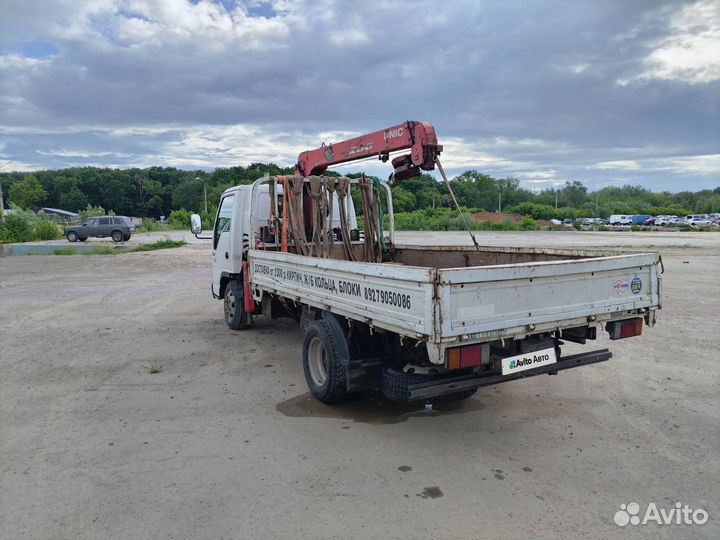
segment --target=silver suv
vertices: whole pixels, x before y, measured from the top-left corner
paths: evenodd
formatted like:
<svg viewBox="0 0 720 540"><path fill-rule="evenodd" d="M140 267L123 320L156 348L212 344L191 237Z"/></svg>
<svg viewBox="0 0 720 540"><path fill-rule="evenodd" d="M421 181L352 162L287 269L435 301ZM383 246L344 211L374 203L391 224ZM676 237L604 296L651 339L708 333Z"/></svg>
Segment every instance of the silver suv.
<svg viewBox="0 0 720 540"><path fill-rule="evenodd" d="M88 218L86 222L81 225L68 227L64 231L69 242L84 241L89 237L111 237L115 242L128 241L135 230L135 228L130 218L123 216L101 216Z"/></svg>

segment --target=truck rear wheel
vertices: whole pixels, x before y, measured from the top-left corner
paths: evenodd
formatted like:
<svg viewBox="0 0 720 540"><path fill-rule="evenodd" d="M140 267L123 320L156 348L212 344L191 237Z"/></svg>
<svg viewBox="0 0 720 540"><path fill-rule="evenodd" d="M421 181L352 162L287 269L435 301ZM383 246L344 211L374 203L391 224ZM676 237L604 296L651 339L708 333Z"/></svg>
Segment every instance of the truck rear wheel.
<svg viewBox="0 0 720 540"><path fill-rule="evenodd" d="M242 285L233 280L227 283L224 296L224 315L226 323L231 330L242 330L250 327L250 315L244 309L244 295Z"/></svg>
<svg viewBox="0 0 720 540"><path fill-rule="evenodd" d="M340 401L347 393L347 372L340 355L336 336L331 326L325 320L317 320L311 322L306 331L303 349L303 365L306 380L312 394L319 400L326 403L334 403ZM344 335L338 337L344 340Z"/></svg>
<svg viewBox="0 0 720 540"><path fill-rule="evenodd" d="M384 396L391 400L401 402L410 402L410 393L409 386L416 384L441 380L442 376L427 374L422 374L406 373L397 369L388 367L383 370L381 390ZM471 388L439 396L429 398L424 402L435 404L454 402L466 399L472 396L477 392L477 388Z"/></svg>

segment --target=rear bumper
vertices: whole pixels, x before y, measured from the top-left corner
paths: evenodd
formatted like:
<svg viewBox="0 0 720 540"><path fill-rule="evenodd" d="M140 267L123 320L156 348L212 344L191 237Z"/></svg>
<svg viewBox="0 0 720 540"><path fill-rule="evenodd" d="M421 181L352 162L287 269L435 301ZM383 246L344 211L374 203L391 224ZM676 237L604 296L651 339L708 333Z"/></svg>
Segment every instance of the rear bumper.
<svg viewBox="0 0 720 540"><path fill-rule="evenodd" d="M557 363L534 369L521 372L515 375L502 375L499 369L489 372L459 376L451 379L446 378L439 382L429 382L416 384L409 387L410 395L409 401L415 401L426 399L464 390L494 385L543 374L553 375L560 371L591 364L607 361L613 356L607 348L595 351L573 355L558 359Z"/></svg>

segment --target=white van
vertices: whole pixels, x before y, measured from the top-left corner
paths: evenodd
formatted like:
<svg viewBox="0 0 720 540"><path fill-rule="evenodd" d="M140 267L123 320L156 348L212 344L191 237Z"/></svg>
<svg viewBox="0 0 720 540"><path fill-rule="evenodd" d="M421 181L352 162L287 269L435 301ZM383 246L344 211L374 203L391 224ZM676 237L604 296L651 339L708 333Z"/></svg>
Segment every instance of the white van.
<svg viewBox="0 0 720 540"><path fill-rule="evenodd" d="M632 225L632 215L611 215L608 220L609 225Z"/></svg>
<svg viewBox="0 0 720 540"><path fill-rule="evenodd" d="M691 214L684 217L684 223L689 225L696 226L704 226L711 225L712 221L707 214Z"/></svg>

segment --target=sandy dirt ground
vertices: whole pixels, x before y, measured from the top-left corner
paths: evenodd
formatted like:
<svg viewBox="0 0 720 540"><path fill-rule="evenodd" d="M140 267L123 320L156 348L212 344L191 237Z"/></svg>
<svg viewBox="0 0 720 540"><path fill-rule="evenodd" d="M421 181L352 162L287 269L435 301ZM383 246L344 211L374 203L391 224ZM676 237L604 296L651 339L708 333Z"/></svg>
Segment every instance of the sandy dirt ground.
<svg viewBox="0 0 720 540"><path fill-rule="evenodd" d="M659 249L664 259L663 304L656 327L637 338L610 343L604 336L594 346L611 348L616 356L607 363L483 389L466 403L428 410L389 403L369 392L341 406L327 407L309 398L301 367L302 332L294 322L257 319L253 329L233 333L224 325L221 303L210 298L210 258L208 245L196 244L173 250L105 256L33 256L0 258L0 538L532 538L720 538L720 365L719 283L720 233L567 233L477 233L480 244L646 248ZM677 501L710 514L705 525L615 525L613 515L630 501L670 509ZM398 243L469 243L461 233L399 233ZM162 365L161 373L150 373L154 364Z"/></svg>

